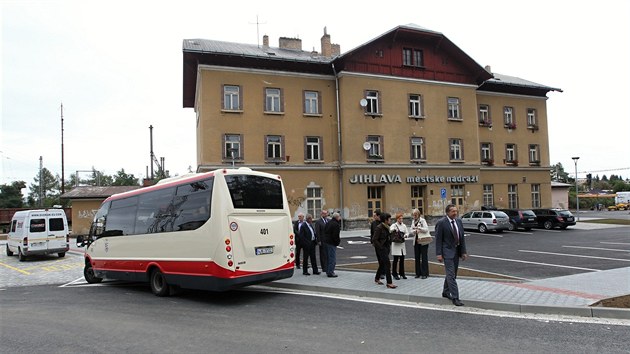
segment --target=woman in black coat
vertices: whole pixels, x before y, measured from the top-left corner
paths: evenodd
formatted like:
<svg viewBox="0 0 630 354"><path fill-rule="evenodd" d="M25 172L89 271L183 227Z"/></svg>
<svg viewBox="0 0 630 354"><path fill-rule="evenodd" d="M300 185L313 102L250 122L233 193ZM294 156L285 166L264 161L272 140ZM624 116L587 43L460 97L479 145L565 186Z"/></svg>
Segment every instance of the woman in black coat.
<svg viewBox="0 0 630 354"><path fill-rule="evenodd" d="M389 256L391 247L391 243L390 230L389 232L391 215L388 213L381 213L381 223L376 228L372 242L376 252L379 265L375 278L375 283L381 285L383 284L380 279L382 271L386 272L385 273L387 283L386 287L394 289L398 286L393 284Z"/></svg>

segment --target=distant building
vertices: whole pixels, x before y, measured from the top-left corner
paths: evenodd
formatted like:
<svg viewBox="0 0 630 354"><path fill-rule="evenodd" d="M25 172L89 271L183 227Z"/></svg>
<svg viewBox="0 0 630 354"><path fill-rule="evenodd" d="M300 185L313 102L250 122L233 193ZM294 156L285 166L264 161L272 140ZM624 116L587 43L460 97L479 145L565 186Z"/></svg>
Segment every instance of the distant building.
<svg viewBox="0 0 630 354"><path fill-rule="evenodd" d="M183 107L195 108L196 116L198 172L228 167L234 164L281 175L285 184L292 213L305 212L318 215L322 209L341 210L345 222L365 228L365 220L378 208L392 213L418 208L427 215L443 215L445 203L455 203L462 212L488 205L506 208L548 207L552 205L548 137L547 92L561 90L511 76L494 73L478 64L443 34L413 25L404 25L395 28L343 54L325 31L321 41L321 52L302 50L301 39L280 37L278 48L270 46L268 37L264 36L262 46L201 39L183 40Z"/></svg>
<svg viewBox="0 0 630 354"><path fill-rule="evenodd" d="M569 209L569 199L568 195L569 189L574 185L559 182L551 181L552 197L552 201L550 207L554 208Z"/></svg>

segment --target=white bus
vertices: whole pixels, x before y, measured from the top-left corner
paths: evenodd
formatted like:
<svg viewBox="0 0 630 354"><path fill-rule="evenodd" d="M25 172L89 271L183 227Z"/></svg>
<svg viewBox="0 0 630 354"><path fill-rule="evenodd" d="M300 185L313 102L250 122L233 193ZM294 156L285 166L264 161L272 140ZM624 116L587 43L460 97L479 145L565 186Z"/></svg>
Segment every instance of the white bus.
<svg viewBox="0 0 630 354"><path fill-rule="evenodd" d="M101 282L103 278L136 281L148 281L154 294L164 296L172 294L179 288L219 291L291 277L294 271L295 237L285 192L280 176L241 168L237 169L223 169L164 180L153 186L111 196L103 202L95 217L88 238L77 237L78 247L86 246L84 276L89 283Z"/></svg>

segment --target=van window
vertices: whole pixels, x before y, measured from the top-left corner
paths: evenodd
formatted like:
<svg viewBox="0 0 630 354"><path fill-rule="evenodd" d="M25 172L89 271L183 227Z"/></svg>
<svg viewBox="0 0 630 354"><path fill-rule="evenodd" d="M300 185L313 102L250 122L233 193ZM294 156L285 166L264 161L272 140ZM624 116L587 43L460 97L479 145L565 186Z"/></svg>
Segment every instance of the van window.
<svg viewBox="0 0 630 354"><path fill-rule="evenodd" d="M50 218L49 221L49 231L64 231L64 223L62 218Z"/></svg>
<svg viewBox="0 0 630 354"><path fill-rule="evenodd" d="M11 232L15 232L16 230L17 220L13 220L11 228Z"/></svg>
<svg viewBox="0 0 630 354"><path fill-rule="evenodd" d="M30 232L32 233L41 232L45 232L46 230L46 226L45 219L31 219L30 222Z"/></svg>

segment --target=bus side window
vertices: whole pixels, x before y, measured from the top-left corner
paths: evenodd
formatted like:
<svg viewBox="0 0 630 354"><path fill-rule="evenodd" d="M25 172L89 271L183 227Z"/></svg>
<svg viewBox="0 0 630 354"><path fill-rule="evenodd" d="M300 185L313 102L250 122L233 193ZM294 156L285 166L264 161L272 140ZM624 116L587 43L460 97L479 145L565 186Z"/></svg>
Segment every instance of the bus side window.
<svg viewBox="0 0 630 354"><path fill-rule="evenodd" d="M194 230L205 224L210 217L210 203L212 196L212 188L214 179L211 178L206 180L178 186L176 196L176 205L179 211L178 216L174 222L174 231Z"/></svg>

